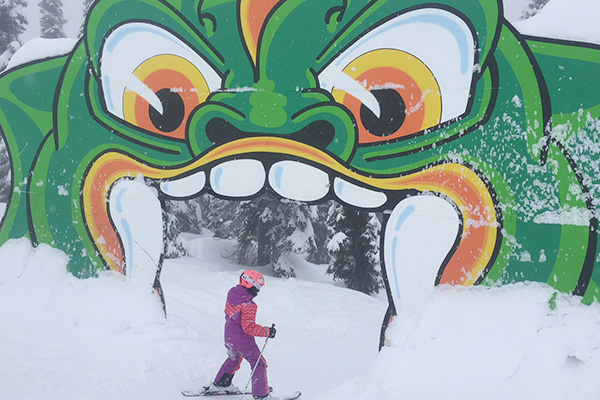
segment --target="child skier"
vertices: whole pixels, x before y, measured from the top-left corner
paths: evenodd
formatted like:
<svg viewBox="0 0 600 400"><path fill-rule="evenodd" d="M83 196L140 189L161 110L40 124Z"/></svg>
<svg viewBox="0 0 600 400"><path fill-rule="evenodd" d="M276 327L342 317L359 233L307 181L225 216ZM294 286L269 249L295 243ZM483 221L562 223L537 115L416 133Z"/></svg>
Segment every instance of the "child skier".
<svg viewBox="0 0 600 400"><path fill-rule="evenodd" d="M257 311L257 306L253 300L265 283L263 275L254 270L245 270L240 277L239 284L229 290L225 310L225 327L224 332L225 346L228 350L228 357L220 369L213 383L208 387L207 392L235 393L240 391L231 382L243 359L249 362L251 370L256 367L252 378L252 392L254 399L271 399L269 391L266 373L266 360L260 355L260 351L253 337L264 337L275 338L276 331L274 327L269 328L256 324L255 320Z"/></svg>

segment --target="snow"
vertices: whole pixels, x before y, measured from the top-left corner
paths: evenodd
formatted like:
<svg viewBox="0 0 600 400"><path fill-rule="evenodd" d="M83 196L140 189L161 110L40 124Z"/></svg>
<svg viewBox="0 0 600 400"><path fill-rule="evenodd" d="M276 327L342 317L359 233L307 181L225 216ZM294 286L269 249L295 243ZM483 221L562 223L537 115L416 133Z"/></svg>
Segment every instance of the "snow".
<svg viewBox="0 0 600 400"><path fill-rule="evenodd" d="M331 252L335 252L339 251L341 245L347 238L347 236L342 232L338 232L334 234L334 235L329 241L327 245L327 250Z"/></svg>
<svg viewBox="0 0 600 400"><path fill-rule="evenodd" d="M60 39L52 39L36 38L29 41L16 51L10 60L7 66L7 69L13 68L31 61L57 56L64 55L70 52L76 44L76 39L70 39L66 38Z"/></svg>
<svg viewBox="0 0 600 400"><path fill-rule="evenodd" d="M547 37L600 44L600 30L598 27L597 18L600 13L600 3L596 0L552 0L547 5L542 8L538 14L526 20L515 22L515 27L523 34Z"/></svg>
<svg viewBox="0 0 600 400"><path fill-rule="evenodd" d="M302 389L304 399L322 400L369 399L420 399L593 398L597 393L597 377L600 372L600 305L582 306L577 299L557 294L542 284L522 284L493 288L437 287L417 312L398 315L388 329L387 345L378 353L379 330L388 302L383 294L370 296L334 285L324 272L326 267L306 264L297 269L302 278L279 279L266 275L266 285L256 300L259 306L257 321L264 325L277 324L277 337L269 341L264 353L269 365L269 382L280 394ZM165 319L158 296L142 285L110 271L82 281L66 272L66 255L45 245L33 249L26 239L10 241L0 248L0 343L0 399L88 400L141 398L150 400L179 399L181 390L194 389L211 381L226 354L222 341L224 299L229 288L235 284L243 268L221 257L232 249L233 241L215 239L208 233L200 236L188 234L182 236L193 256L165 261L162 277L168 315ZM251 369L245 363L234 379L234 384L245 387ZM256 339L261 347L265 340Z"/></svg>
<svg viewBox="0 0 600 400"><path fill-rule="evenodd" d="M547 308L550 292L542 285L514 285L496 289L478 289L438 288L434 296L418 318L397 320L389 332L390 346L385 348L367 372L347 386L336 390L334 395L319 398L340 399L345 397L356 399L381 398L434 399L542 399L597 398L598 347L600 338L597 333L598 305L588 308L566 298L560 298L554 311Z"/></svg>
<svg viewBox="0 0 600 400"><path fill-rule="evenodd" d="M189 235L188 245L198 251L211 249L205 260L191 257L165 262L162 280L167 299L168 318L164 318L158 298L149 289L114 273L105 273L96 279L78 280L66 272L66 256L45 245L33 250L26 239L8 242L0 250L0 301L2 356L0 360L0 398L21 399L121 399L136 398L155 399L178 398L179 390L196 388L209 382L226 356L222 341L224 299L229 288L236 284L242 267L222 261L220 250L229 250L231 242ZM266 347L270 382L281 393L302 388L306 396L315 395L361 372L365 361L370 362L377 356L378 331L386 305L381 298L368 296L326 283L267 277L267 284L258 298L260 324L276 323L279 335ZM244 386L250 373L247 364L237 375L235 383ZM324 368L337 363L345 366L323 374ZM350 343L354 351L347 351Z"/></svg>

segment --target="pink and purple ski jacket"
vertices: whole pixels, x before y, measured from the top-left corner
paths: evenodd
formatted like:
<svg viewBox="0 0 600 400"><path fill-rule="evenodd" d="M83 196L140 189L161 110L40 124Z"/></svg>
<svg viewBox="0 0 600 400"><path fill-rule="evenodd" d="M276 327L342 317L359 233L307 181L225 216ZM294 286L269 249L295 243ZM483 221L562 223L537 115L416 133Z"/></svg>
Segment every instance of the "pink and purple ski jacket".
<svg viewBox="0 0 600 400"><path fill-rule="evenodd" d="M225 343L237 347L243 347L245 343L250 341L255 344L253 337L265 337L269 336L270 328L256 324L255 320L258 306L253 301L253 295L245 288L240 285L237 285L229 291L225 308Z"/></svg>

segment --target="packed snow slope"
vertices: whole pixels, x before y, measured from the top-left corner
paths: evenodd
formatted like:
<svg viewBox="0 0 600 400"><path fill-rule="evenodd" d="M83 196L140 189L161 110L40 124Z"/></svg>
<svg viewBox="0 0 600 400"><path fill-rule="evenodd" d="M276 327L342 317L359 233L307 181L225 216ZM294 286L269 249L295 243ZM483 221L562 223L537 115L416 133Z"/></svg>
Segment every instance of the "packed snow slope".
<svg viewBox="0 0 600 400"><path fill-rule="evenodd" d="M325 266L306 264L298 266L299 279L280 279L267 276L267 284L256 300L259 306L257 321L264 325L275 323L278 329L276 338L269 341L265 350L270 385L280 394L302 389L304 398L316 400L375 399L545 399L600 398L597 379L600 373L600 305L584 306L573 298L558 296L542 285L520 285L497 288L437 287L418 312L397 316L388 332L388 345L378 352L380 326L387 304L384 295L370 296L341 287L324 274ZM165 318L157 295L118 274L107 272L96 279L78 280L66 271L66 255L44 245L33 250L26 239L8 242L0 250L0 399L94 400L119 399L169 400L183 398L179 392L209 383L227 354L222 342L224 299L229 288L235 285L242 269L221 257L231 250L232 243L206 236L185 236L192 256L165 262L162 280L166 296L168 317ZM245 363L233 381L240 387L246 384L250 369Z"/></svg>

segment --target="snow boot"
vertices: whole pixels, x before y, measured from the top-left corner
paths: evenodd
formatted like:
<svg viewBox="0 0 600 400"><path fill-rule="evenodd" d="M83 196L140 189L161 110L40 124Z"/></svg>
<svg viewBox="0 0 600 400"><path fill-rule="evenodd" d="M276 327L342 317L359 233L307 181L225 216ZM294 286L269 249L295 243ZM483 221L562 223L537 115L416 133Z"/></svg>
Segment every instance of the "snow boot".
<svg viewBox="0 0 600 400"><path fill-rule="evenodd" d="M207 387L205 387L205 393L224 393L231 394L240 393L239 388L232 384L233 374L226 374L217 382L213 382Z"/></svg>
<svg viewBox="0 0 600 400"><path fill-rule="evenodd" d="M272 398L271 394L268 394L264 396L254 396L252 397L256 400L271 400Z"/></svg>

